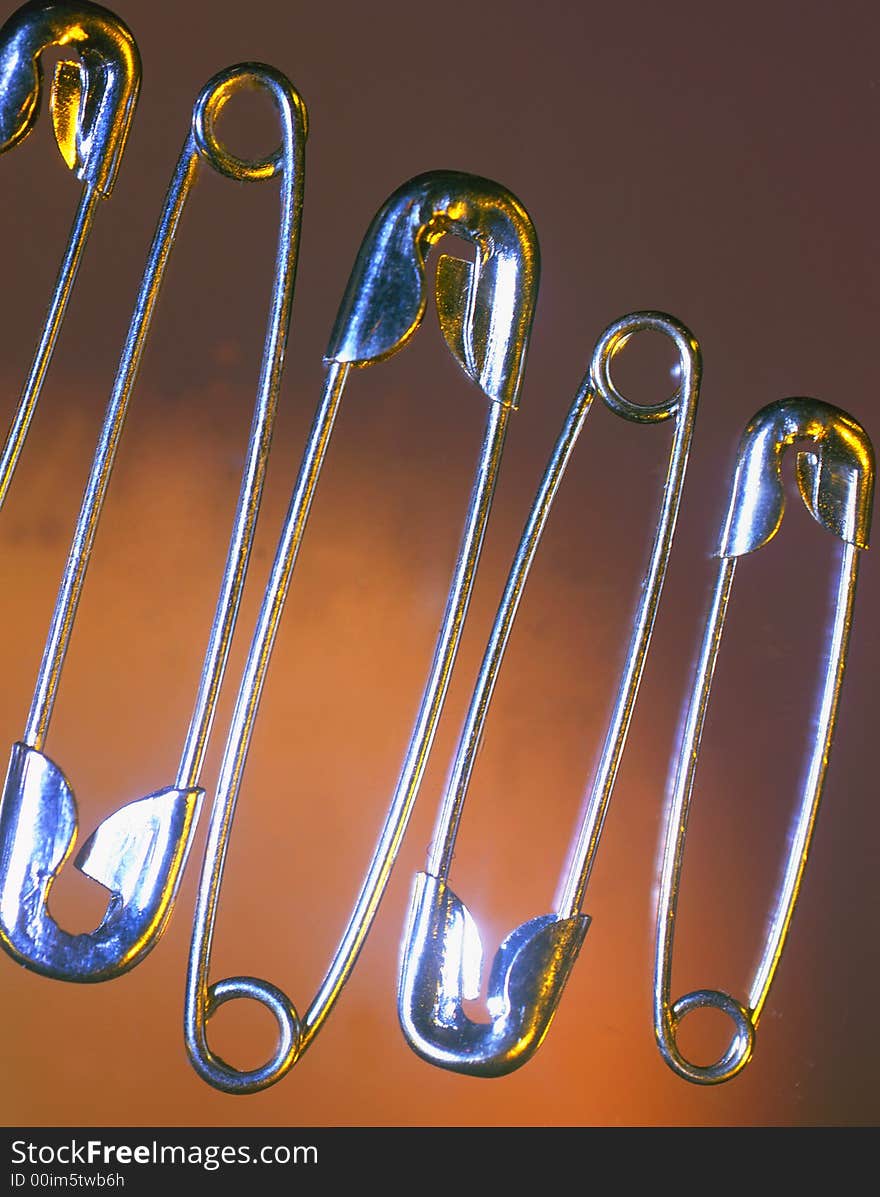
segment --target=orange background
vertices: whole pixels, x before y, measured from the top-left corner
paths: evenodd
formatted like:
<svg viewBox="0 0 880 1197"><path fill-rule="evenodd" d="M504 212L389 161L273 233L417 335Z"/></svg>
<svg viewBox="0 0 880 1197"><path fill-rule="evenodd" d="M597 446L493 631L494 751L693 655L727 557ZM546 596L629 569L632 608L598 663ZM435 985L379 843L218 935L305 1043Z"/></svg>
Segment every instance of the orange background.
<svg viewBox="0 0 880 1197"><path fill-rule="evenodd" d="M188 1066L180 1031L188 932L207 818L205 812L170 931L149 958L125 978L90 988L51 982L3 960L2 1121L8 1125L546 1125L877 1124L878 1041L873 1018L880 982L875 891L878 808L873 795L878 577L872 554L864 563L840 726L800 908L746 1073L710 1091L675 1078L655 1051L651 1023L654 882L666 776L714 566L710 561L739 432L759 406L786 395L813 395L846 408L874 434L880 425L876 344L878 19L872 4L613 5L481 3L462 15L409 5L118 2L145 61L142 97L116 194L100 211L59 349L0 528L6 581L0 600L6 648L0 724L10 744L21 735L61 568L150 237L196 94L212 73L239 60L267 61L290 76L309 106L305 215L290 351L260 529L204 781L210 801L238 675L322 378L321 357L360 238L381 201L406 178L435 167L473 171L505 183L530 210L542 245L542 284L521 410L514 418L466 633L435 750L391 884L356 971L322 1034L289 1076L270 1091L238 1100L207 1088ZM396 1024L395 991L401 925L495 605L533 492L598 334L624 311L651 307L671 311L692 328L704 350L704 387L679 529L643 689L585 907L594 921L547 1040L532 1062L506 1079L480 1081L434 1070L409 1051ZM446 353L432 313L406 353L351 378L280 633L233 833L212 978L251 972L279 984L305 1009L348 917L397 777L445 598L486 408ZM235 185L205 170L185 216L118 459L47 747L76 787L83 836L122 803L172 783L192 704L231 521L257 373L277 225L277 185ZM549 909L610 706L668 453L670 429L629 426L598 407L589 417L525 595L463 822L452 882L479 922L487 957L515 924ZM723 986L744 997L795 807L823 644L835 544L794 500L777 542L739 567L698 781L684 879L674 990ZM37 133L0 163L5 235L2 377L10 416L28 365L77 194L42 117ZM212 1021L212 1043L242 1066L262 1060L274 1030L266 1013L238 1002ZM277 136L270 102L249 96L230 106L221 129L240 152L264 152ZM101 892L67 865L53 895L53 913L70 931L93 927L103 911ZM667 361L647 340L620 372L644 399L658 398ZM696 1014L683 1040L705 1058L722 1050L728 1026Z"/></svg>

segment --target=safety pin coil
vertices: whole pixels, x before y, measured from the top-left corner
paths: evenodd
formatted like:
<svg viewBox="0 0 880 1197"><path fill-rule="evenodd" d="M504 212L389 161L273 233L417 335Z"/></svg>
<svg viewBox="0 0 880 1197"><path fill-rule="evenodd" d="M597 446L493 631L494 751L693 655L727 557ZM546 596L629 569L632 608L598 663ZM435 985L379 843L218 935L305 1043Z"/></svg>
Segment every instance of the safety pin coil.
<svg viewBox="0 0 880 1197"><path fill-rule="evenodd" d="M0 507L4 503L45 380L99 200L109 196L116 181L139 95L141 64L135 41L125 24L110 11L84 0L65 3L30 2L15 12L0 29L0 154L19 144L34 129L39 111L42 86L41 55L52 46L76 51L79 57L58 62L51 89L50 108L56 142L69 169L85 183L39 341L0 459Z"/></svg>
<svg viewBox="0 0 880 1197"><path fill-rule="evenodd" d="M198 783L239 606L260 504L290 320L302 203L305 108L287 79L272 68L249 62L218 73L201 92L152 243L62 579L23 740L14 746L0 804L0 943L13 958L35 971L56 979L84 982L105 981L134 967L155 944L170 917L203 795ZM60 928L48 910L48 895L60 868L73 850L77 830L76 803L64 774L43 752L69 641L130 398L178 224L202 159L226 176L240 180L282 177L280 226L273 287L257 395L231 538L194 709L174 785L122 807L100 824L76 857L77 868L110 890L110 901L98 929L74 936ZM252 162L232 156L216 139L213 122L227 100L244 86L267 90L278 110L282 131L281 149Z"/></svg>
<svg viewBox="0 0 880 1197"><path fill-rule="evenodd" d="M674 771L668 807L658 895L654 993L654 1031L662 1057L679 1076L697 1084L714 1084L731 1079L744 1068L752 1056L756 1029L782 953L798 897L818 811L834 733L853 614L859 551L868 548L874 481L874 458L870 440L862 427L842 410L814 399L794 398L772 403L758 412L744 431L739 448L729 505L717 551L720 561ZM706 989L690 992L673 1003L670 998L673 945L688 816L711 687L737 560L771 541L781 523L785 500L781 471L783 457L792 446L796 454L796 478L801 497L814 519L843 542L825 675L820 694L813 744L797 818L790 836L788 856L762 952L745 1004L722 991ZM675 1036L687 1012L706 1007L720 1010L731 1018L736 1028L725 1053L711 1065L695 1065L682 1055Z"/></svg>
<svg viewBox="0 0 880 1197"><path fill-rule="evenodd" d="M534 1054L546 1035L591 920L580 911L631 720L665 576L683 484L699 392L701 361L699 348L691 332L673 318L658 312L636 312L612 324L598 341L589 369L551 456L525 526L492 629L439 812L425 872L417 875L401 952L398 1009L403 1034L416 1053L432 1064L469 1075L500 1076L520 1067ZM560 889L556 912L529 920L508 935L497 952L488 981L489 1023L474 1021L464 1012L464 999L478 997L482 952L479 933L471 914L448 884L458 828L494 689L522 594L563 475L596 393L623 418L646 424L673 418L676 424L656 532L617 697L582 823ZM612 359L634 333L655 330L671 338L679 356L679 386L671 399L651 406L631 403L613 386L610 370Z"/></svg>
<svg viewBox="0 0 880 1197"><path fill-rule="evenodd" d="M332 1008L354 966L387 884L422 778L457 651L490 508L510 411L516 406L538 286L539 257L536 237L528 214L510 193L490 180L444 170L421 175L398 189L381 208L364 237L325 355L328 375L301 465L242 678L212 812L197 903L186 993L185 1038L191 1061L203 1080L229 1093L252 1093L279 1081L311 1043ZM459 551L430 670L393 799L351 918L314 1000L302 1018L280 988L254 977L232 977L209 985L211 947L229 833L273 642L349 368L382 360L407 343L422 320L427 304L425 266L428 249L445 233L452 233L476 245L475 264L441 256L436 274L436 302L443 334L454 356L491 402ZM212 1051L207 1039L207 1022L221 1004L242 997L259 1001L273 1013L280 1031L273 1059L257 1069L238 1070Z"/></svg>

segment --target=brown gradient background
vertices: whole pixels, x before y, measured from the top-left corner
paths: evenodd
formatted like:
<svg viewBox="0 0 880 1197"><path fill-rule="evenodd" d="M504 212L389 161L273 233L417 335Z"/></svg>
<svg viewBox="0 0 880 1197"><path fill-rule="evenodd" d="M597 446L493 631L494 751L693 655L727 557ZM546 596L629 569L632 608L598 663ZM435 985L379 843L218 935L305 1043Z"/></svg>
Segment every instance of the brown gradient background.
<svg viewBox="0 0 880 1197"><path fill-rule="evenodd" d="M181 1036L183 984L205 815L170 930L143 965L113 983L83 988L42 979L3 959L2 1121L9 1125L552 1125L877 1124L878 1094L875 744L878 576L872 553L865 559L839 731L800 907L748 1070L729 1085L704 1090L677 1079L659 1058L651 1027L654 879L666 775L714 568L710 560L739 431L761 405L797 393L839 403L879 435L876 319L878 66L875 4L483 3L461 10L385 4L179 3L117 0L144 58L143 96L115 197L100 212L55 363L0 528L6 580L0 599L6 649L0 720L7 741L20 737L71 529L150 238L196 93L215 71L238 60L265 60L291 76L310 109L305 216L289 358L257 545L204 782L212 794L236 681L322 377L321 357L360 237L385 196L408 177L435 167L477 172L505 183L529 209L541 238L542 285L521 410L514 420L471 612L437 745L391 883L356 971L319 1039L283 1083L239 1100L210 1090L188 1066ZM595 921L548 1038L533 1062L504 1080L467 1079L428 1067L405 1046L394 1011L399 941L413 873L423 866L437 801L496 602L534 489L599 332L623 312L648 306L676 313L699 337L706 361L702 401L674 555L636 716L585 907ZM408 351L351 379L277 645L229 854L212 978L251 972L283 986L304 1010L345 925L397 777L446 594L485 408L444 350L432 311ZM76 787L83 836L120 804L172 782L189 717L230 526L256 379L277 225L277 185L235 185L206 170L186 213L123 440L47 748ZM516 923L549 909L611 703L668 452L670 428L629 426L597 407L574 457L521 609L460 836L453 882L481 925L487 957ZM686 861L674 988L725 987L742 996L755 962L795 803L821 662L835 544L794 501L776 543L740 566L705 742ZM35 136L0 163L4 209L3 384L9 418L26 371L78 190L58 159L45 115ZM264 1059L274 1033L268 1014L238 1002L212 1022L212 1042L242 1066ZM233 148L264 152L277 137L270 103L245 96L223 124ZM71 931L96 925L102 891L66 866L52 908ZM648 400L667 388L665 356L645 339L620 372ZM682 1035L703 1060L722 1050L728 1026L704 1011Z"/></svg>

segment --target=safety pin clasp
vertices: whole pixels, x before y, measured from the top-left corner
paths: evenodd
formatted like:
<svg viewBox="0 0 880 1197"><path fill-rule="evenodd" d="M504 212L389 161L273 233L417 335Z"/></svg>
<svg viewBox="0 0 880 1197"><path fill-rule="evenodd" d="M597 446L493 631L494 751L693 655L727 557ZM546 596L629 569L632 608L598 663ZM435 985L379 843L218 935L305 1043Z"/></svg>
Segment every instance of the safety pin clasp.
<svg viewBox="0 0 880 1197"><path fill-rule="evenodd" d="M744 431L739 450L727 516L723 528L717 555L721 557L743 556L767 543L776 534L784 514L785 492L782 477L782 460L788 448L797 445L796 478L802 499L815 520L840 539L861 549L867 548L873 489L873 465L869 443L861 427L847 413L816 400L797 398L774 403L758 412Z"/></svg>
<svg viewBox="0 0 880 1197"><path fill-rule="evenodd" d="M75 935L61 930L47 908L51 886L74 847L77 833L76 805L71 788L62 771L44 753L18 742L13 747L0 806L0 938L9 953L28 968L55 979L91 982L122 974L137 963L155 943L168 917L186 856L186 847L203 798L203 790L167 788L123 806L102 822L81 849L75 861L76 868L111 892L104 920L95 931Z"/></svg>
<svg viewBox="0 0 880 1197"><path fill-rule="evenodd" d="M489 180L449 170L420 175L397 190L381 207L363 240L328 347L325 360L361 366L384 359L403 347L417 330L427 307L425 266L428 249L445 234L454 234L475 244L477 258L473 263L445 254L438 260L435 287L438 315L445 342L463 370L489 397L507 407L516 406L533 311L538 272L537 249L527 213L507 190Z"/></svg>
<svg viewBox="0 0 880 1197"><path fill-rule="evenodd" d="M544 1040L590 924L590 915L578 914L567 918L554 913L533 918L517 927L501 944L495 956L488 981L487 1007L492 1021L486 1024L469 1019L462 1002L479 997L482 954L479 932L468 909L442 879L427 873L417 874L409 922L404 939L406 959L402 969L399 1006L405 1036L417 1054L430 1063L470 1075L492 1077L505 1075L528 1061Z"/></svg>
<svg viewBox="0 0 880 1197"><path fill-rule="evenodd" d="M84 0L67 3L48 3L35 0L16 11L0 30L0 152L11 148L23 140L36 124L42 89L41 53L53 46L77 49L78 59L64 59L57 64L51 90L50 105L56 141L67 165L81 181L90 183L103 195L109 195L114 185L136 105L140 80L140 59L134 39L124 23L107 9Z"/></svg>

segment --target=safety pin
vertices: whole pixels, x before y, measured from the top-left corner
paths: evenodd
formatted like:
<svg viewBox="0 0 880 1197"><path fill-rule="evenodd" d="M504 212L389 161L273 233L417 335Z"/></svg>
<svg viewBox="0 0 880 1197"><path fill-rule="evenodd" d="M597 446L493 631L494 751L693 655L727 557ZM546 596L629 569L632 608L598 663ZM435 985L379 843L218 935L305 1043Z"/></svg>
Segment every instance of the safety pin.
<svg viewBox="0 0 880 1197"><path fill-rule="evenodd" d="M36 352L0 460L0 508L5 499L44 383L99 201L108 197L114 187L137 102L141 75L140 57L134 40L124 22L103 7L81 0L65 3L47 3L36 0L18 9L0 29L0 154L20 143L35 126L39 112L42 79L41 54L53 45L78 49L79 61L60 60L55 71L49 102L56 141L68 168L85 182Z"/></svg>
<svg viewBox="0 0 880 1197"><path fill-rule="evenodd" d="M270 67L249 63L225 69L208 82L195 103L190 131L179 158L150 251L62 579L23 740L14 745L0 807L0 941L9 954L34 971L57 979L94 982L110 979L132 968L154 945L169 920L203 795L198 783L237 614L260 503L288 333L301 218L306 115L302 101L285 77ZM202 159L227 178L256 181L282 175L280 226L272 295L256 402L231 539L196 701L174 785L120 808L101 823L79 853L75 866L112 892L105 917L96 931L72 936L59 928L46 903L55 877L72 850L78 825L72 789L59 768L42 752L87 567L131 393L181 215ZM265 158L249 161L234 156L217 141L213 122L230 97L245 86L267 90L279 112L283 145Z"/></svg>
<svg viewBox="0 0 880 1197"><path fill-rule="evenodd" d="M849 414L818 400L798 398L775 402L760 410L745 429L740 443L729 505L717 552L720 562L695 673L668 806L658 898L654 993L654 1028L659 1049L667 1064L681 1077L697 1084L714 1084L731 1079L745 1067L752 1055L756 1028L781 957L799 893L820 802L836 721L852 620L858 565L858 550L868 548L874 480L873 448L865 431ZM801 497L815 520L844 542L826 670L817 717L815 737L797 819L791 835L787 861L760 960L750 987L747 1007L725 992L701 989L670 1002L673 942L688 817L706 711L737 560L771 541L782 521L785 497L781 476L782 458L795 445L797 481ZM712 1065L691 1064L681 1053L675 1037L680 1023L689 1011L707 1007L719 1010L731 1017L736 1029L725 1054Z"/></svg>
<svg viewBox="0 0 880 1197"><path fill-rule="evenodd" d="M521 1066L534 1054L546 1035L591 920L580 912L625 744L660 599L675 528L697 406L701 369L700 349L691 332L673 318L658 312L637 312L612 323L597 343L591 364L552 453L526 523L497 612L460 738L436 823L425 872L417 874L402 951L398 996L398 1014L406 1040L418 1055L436 1066L471 1075L501 1076ZM447 884L459 825L497 678L530 570L560 483L596 394L618 415L640 424L675 419L675 428L659 517L619 689L584 816L560 887L556 912L531 919L508 934L497 952L488 981L489 1023L473 1021L464 1011L463 1000L479 997L482 945L471 913ZM633 403L618 392L611 378L611 361L633 334L650 328L671 338L679 355L679 386L668 400L651 406Z"/></svg>
<svg viewBox="0 0 880 1197"><path fill-rule="evenodd" d="M527 213L511 194L490 180L453 172L434 172L417 177L397 190L377 213L360 248L327 350L324 387L284 524L235 705L212 812L196 906L185 1002L185 1041L191 1061L203 1080L229 1093L254 1093L280 1080L314 1039L351 973L386 887L424 772L457 651L491 503L510 413L517 403L537 289L539 262L536 235ZM455 569L426 685L389 812L352 914L320 988L302 1020L287 995L266 980L239 976L208 984L211 949L229 834L272 647L321 468L349 370L386 358L403 346L418 328L426 309L425 259L428 249L447 232L476 245L474 264L444 254L438 261L435 294L442 333L455 359L491 402ZM277 1021L279 1033L275 1054L266 1064L248 1071L238 1070L212 1051L207 1040L207 1022L219 1007L234 998L250 998L266 1005Z"/></svg>

